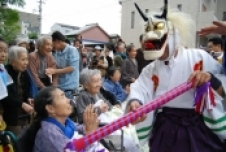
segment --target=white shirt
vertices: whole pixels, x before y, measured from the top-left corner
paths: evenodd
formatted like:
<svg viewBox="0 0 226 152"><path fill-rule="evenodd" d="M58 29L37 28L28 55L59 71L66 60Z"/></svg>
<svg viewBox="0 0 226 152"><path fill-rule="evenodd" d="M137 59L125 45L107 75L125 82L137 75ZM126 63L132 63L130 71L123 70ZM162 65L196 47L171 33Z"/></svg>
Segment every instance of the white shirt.
<svg viewBox="0 0 226 152"><path fill-rule="evenodd" d="M210 56L209 54L202 50L196 49L190 49L180 48L176 57L170 60L169 65L165 65L163 61L156 60L144 68L141 74L135 83L132 84L129 99L135 98L141 100L144 104L149 102L154 99L162 95L168 91L174 88L187 81L189 77L194 71L194 66L201 61L203 62L203 70L215 74L220 73L221 69L221 65ZM194 90L191 90L178 97L163 106L169 107L180 108L194 108ZM156 90L155 91L154 86L152 78L155 74L158 78L159 82Z"/></svg>

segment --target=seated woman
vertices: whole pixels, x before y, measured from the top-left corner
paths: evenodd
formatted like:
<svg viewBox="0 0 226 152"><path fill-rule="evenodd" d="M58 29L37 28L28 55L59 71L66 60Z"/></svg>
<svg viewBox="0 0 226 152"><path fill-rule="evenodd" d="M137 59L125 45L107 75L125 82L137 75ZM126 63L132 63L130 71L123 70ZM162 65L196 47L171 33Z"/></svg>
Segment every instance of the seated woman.
<svg viewBox="0 0 226 152"><path fill-rule="evenodd" d="M109 101L104 98L102 94L100 94L100 89L102 84L100 71L95 69L94 70L90 69L85 69L81 72L80 77L80 84L82 84L84 89L79 94L79 96L77 100L77 106L78 116L79 122L82 122L83 114L84 113L87 106L91 104L94 105L95 109L97 112L99 120L104 123L109 123L117 119L123 115L123 110L117 106L113 106ZM133 126L129 125L128 127L124 127L123 129L124 133L124 145L127 151L130 152L138 152L140 151L137 145L137 138L135 130ZM121 135L121 131L117 131L112 134L114 135Z"/></svg>
<svg viewBox="0 0 226 152"><path fill-rule="evenodd" d="M126 100L127 97L129 93L129 90L127 86L126 91L124 90L119 82L121 76L121 72L120 71L117 67L114 66L110 67L107 71L107 80L106 78L103 84L104 89L105 89L113 94L117 100L121 103Z"/></svg>
<svg viewBox="0 0 226 152"><path fill-rule="evenodd" d="M37 95L34 100L34 108L36 112L36 115L31 125L27 130L23 136L22 141L23 152L64 152L67 144L74 139L78 138L78 133L85 134L89 134L97 129L98 125L97 114L93 112L94 110L91 105L87 106L83 115L84 121L84 126L78 126L68 118L72 111L72 107L70 104L70 100L65 96L64 92L57 88L52 86L53 87L48 87L41 90ZM86 148L84 152L97 152L101 150L107 151L100 143L95 143Z"/></svg>
<svg viewBox="0 0 226 152"><path fill-rule="evenodd" d="M31 89L30 77L26 70L27 69L28 61L28 55L27 51L24 47L14 46L9 49L9 53L8 57L9 61L9 64L5 66L5 68L11 77L13 81L13 83L7 86L8 96L5 98L1 100L2 105L4 110L3 114L3 118L5 121L7 125L7 130L12 131L15 135L19 135L23 127L23 126L27 125L30 118L30 114L33 113L33 107L30 105L32 100L31 98L32 96L30 91Z"/></svg>

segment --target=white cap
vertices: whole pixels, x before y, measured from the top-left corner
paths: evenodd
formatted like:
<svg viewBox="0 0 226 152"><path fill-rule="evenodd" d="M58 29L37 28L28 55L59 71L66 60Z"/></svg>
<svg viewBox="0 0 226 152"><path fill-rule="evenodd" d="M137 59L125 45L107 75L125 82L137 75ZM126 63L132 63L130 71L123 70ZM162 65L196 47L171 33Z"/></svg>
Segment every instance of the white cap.
<svg viewBox="0 0 226 152"><path fill-rule="evenodd" d="M98 45L99 46L95 46L95 49L98 50L102 50L102 48Z"/></svg>

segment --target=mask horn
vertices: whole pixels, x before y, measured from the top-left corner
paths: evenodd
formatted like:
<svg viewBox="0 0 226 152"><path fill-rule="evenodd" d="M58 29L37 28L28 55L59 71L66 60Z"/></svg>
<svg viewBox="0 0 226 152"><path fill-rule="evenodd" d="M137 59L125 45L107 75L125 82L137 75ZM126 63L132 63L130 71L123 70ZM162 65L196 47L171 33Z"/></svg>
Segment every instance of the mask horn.
<svg viewBox="0 0 226 152"><path fill-rule="evenodd" d="M163 12L161 16L161 18L163 18L167 19L168 7L168 0L164 0L164 7Z"/></svg>
<svg viewBox="0 0 226 152"><path fill-rule="evenodd" d="M144 14L137 4L135 2L135 6L141 16L146 23L148 21L148 17Z"/></svg>

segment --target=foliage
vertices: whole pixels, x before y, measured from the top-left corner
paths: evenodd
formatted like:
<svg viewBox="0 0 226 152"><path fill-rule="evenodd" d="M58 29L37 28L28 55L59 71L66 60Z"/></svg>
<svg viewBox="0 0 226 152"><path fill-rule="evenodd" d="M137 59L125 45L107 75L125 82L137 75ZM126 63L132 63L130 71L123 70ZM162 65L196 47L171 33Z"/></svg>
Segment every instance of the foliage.
<svg viewBox="0 0 226 152"><path fill-rule="evenodd" d="M0 6L0 36L4 38L7 42L9 42L16 38L19 33L21 29L20 24L19 26L19 22L20 18L18 12L16 10L1 8Z"/></svg>
<svg viewBox="0 0 226 152"><path fill-rule="evenodd" d="M36 32L32 32L28 34L29 39L38 39L38 34Z"/></svg>
<svg viewBox="0 0 226 152"><path fill-rule="evenodd" d="M25 6L26 2L25 4L25 0L0 0L1 7L3 5L1 4L6 4L15 5L21 7Z"/></svg>

